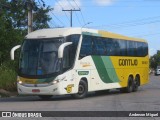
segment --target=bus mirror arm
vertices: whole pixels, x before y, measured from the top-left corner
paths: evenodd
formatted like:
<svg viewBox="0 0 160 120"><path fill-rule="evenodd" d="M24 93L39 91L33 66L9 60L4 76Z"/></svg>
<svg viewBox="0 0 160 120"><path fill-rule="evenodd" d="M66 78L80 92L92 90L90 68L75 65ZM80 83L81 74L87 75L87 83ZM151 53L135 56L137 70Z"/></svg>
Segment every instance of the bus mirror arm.
<svg viewBox="0 0 160 120"><path fill-rule="evenodd" d="M61 44L58 50L58 57L59 59L63 58L64 49L67 45L68 46L72 44L72 42L67 42L62 44Z"/></svg>
<svg viewBox="0 0 160 120"><path fill-rule="evenodd" d="M15 50L16 50L22 46L20 45L16 45L18 46L13 47L10 52L11 60L14 60L14 54Z"/></svg>

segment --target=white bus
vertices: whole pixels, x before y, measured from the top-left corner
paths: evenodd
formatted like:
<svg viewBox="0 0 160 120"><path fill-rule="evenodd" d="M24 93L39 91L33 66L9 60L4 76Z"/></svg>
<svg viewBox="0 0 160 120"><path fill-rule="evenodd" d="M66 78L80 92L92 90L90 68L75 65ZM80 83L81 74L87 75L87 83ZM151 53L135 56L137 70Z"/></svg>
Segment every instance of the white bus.
<svg viewBox="0 0 160 120"><path fill-rule="evenodd" d="M11 51L11 57L14 61L14 51L21 47L21 51L20 55L17 82L18 93L25 95L38 95L43 99L47 99L55 95L61 95L70 94L77 98L84 98L88 92L93 91L97 91L118 88L127 92L137 91L138 86L148 83L148 71L149 67L148 56L148 46L147 42L141 39L126 37L121 35L103 31L91 29L81 28L58 28L54 29L46 29L38 30L28 34L25 38L23 44L14 47Z"/></svg>

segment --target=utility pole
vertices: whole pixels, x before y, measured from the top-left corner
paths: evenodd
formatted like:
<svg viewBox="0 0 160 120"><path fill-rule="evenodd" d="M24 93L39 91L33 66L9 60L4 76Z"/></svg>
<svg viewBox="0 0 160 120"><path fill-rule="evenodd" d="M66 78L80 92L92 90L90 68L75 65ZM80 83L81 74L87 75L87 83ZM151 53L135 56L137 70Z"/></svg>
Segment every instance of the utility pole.
<svg viewBox="0 0 160 120"><path fill-rule="evenodd" d="M28 5L28 33L32 32L33 28L32 30L33 17L32 9L33 7L32 8L33 2L33 0L29 0Z"/></svg>
<svg viewBox="0 0 160 120"><path fill-rule="evenodd" d="M70 11L71 15L70 21L70 25L72 28L72 12L75 11L80 11L80 9L75 10L77 9L71 9L69 10L61 10L64 11Z"/></svg>

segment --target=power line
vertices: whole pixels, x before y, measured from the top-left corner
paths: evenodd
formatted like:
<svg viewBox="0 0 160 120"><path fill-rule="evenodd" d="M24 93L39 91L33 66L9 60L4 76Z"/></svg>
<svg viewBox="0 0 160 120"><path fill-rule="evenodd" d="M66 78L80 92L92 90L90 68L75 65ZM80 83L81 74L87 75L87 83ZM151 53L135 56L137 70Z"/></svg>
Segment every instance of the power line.
<svg viewBox="0 0 160 120"><path fill-rule="evenodd" d="M67 1L71 6L74 10L76 8L71 4L70 0L67 0Z"/></svg>
<svg viewBox="0 0 160 120"><path fill-rule="evenodd" d="M86 24L84 17L82 13L82 11L80 11L82 17L83 23L84 24ZM80 7L75 0L73 0L75 4L76 4L79 9L80 9Z"/></svg>
<svg viewBox="0 0 160 120"><path fill-rule="evenodd" d="M142 21L151 19L160 18L160 16L155 16L153 17L149 17L136 20L128 21L120 23L117 24L125 24L123 23L127 24L125 23L130 23ZM114 25L115 25L115 24L114 23Z"/></svg>
<svg viewBox="0 0 160 120"><path fill-rule="evenodd" d="M82 25L78 16L76 12L75 13L76 17L80 25L82 26ZM71 3L69 0L67 0L70 5L71 5L74 10L75 8ZM78 9L80 10L79 6Z"/></svg>
<svg viewBox="0 0 160 120"><path fill-rule="evenodd" d="M82 13L82 11L80 11L82 17L83 23L84 25L86 23ZM77 1L73 0L79 9L80 9L80 8L76 2Z"/></svg>
<svg viewBox="0 0 160 120"><path fill-rule="evenodd" d="M64 11L69 11L71 16L70 21L70 25L72 28L72 12L77 11L81 11L79 9L75 10L77 9L72 9L68 10L61 10Z"/></svg>
<svg viewBox="0 0 160 120"><path fill-rule="evenodd" d="M80 8L78 4L77 4L75 0L73 0L73 1L80 10Z"/></svg>
<svg viewBox="0 0 160 120"><path fill-rule="evenodd" d="M80 10L82 18L84 25L86 23L83 15L81 11Z"/></svg>
<svg viewBox="0 0 160 120"><path fill-rule="evenodd" d="M134 7L140 7L145 8L145 7L149 8L153 8L160 7L160 5L153 5L155 6L151 5L153 6L149 5L143 6L145 5L141 6L143 5L139 6L141 5L137 6L139 5L135 6L137 5L130 6L126 5L122 5L120 6L109 6L106 7L112 8L120 8L129 7L127 8ZM96 6L92 5L91 6L87 5L83 6L85 5L81 6L83 8L105 8L106 6L98 6L94 5Z"/></svg>
<svg viewBox="0 0 160 120"><path fill-rule="evenodd" d="M105 27L116 28L127 27L141 25L150 24L160 22L160 20L154 20L154 22L153 19L158 18L160 18L160 16L156 16L154 17L150 17L136 20L129 21L118 23L107 25L92 26L90 27ZM145 20L151 20L153 21L147 21ZM146 21L146 22L140 22L142 21Z"/></svg>
<svg viewBox="0 0 160 120"><path fill-rule="evenodd" d="M52 24L51 28L52 28L56 27L56 23L54 21L50 21L51 26Z"/></svg>
<svg viewBox="0 0 160 120"><path fill-rule="evenodd" d="M154 34L150 34L138 35L134 35L137 37L143 37L156 35L160 35L160 33L152 33Z"/></svg>
<svg viewBox="0 0 160 120"><path fill-rule="evenodd" d="M120 28L124 27L122 28L127 27L132 27L142 25L148 24L159 23L160 21L160 20L155 20L157 21L152 21L140 23L133 23L131 24L118 26L112 27L110 27L115 29L116 28Z"/></svg>
<svg viewBox="0 0 160 120"><path fill-rule="evenodd" d="M51 11L51 12L56 19L62 24L65 26L63 22Z"/></svg>
<svg viewBox="0 0 160 120"><path fill-rule="evenodd" d="M55 0L57 3L58 5L59 3L59 5L62 9L63 11L63 6L61 5L59 1ZM68 20L69 21L70 21L68 16L67 16L66 12L64 12L66 17Z"/></svg>
<svg viewBox="0 0 160 120"><path fill-rule="evenodd" d="M75 14L80 25L82 26L82 25L78 16L76 12Z"/></svg>

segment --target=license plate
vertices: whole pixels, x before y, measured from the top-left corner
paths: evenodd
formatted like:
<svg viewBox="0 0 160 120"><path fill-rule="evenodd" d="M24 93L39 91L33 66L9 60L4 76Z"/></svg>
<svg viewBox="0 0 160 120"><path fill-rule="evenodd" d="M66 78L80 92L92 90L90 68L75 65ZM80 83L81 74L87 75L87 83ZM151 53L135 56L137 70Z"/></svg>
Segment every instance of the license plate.
<svg viewBox="0 0 160 120"><path fill-rule="evenodd" d="M38 89L32 89L32 92L35 93L39 93L41 91Z"/></svg>

